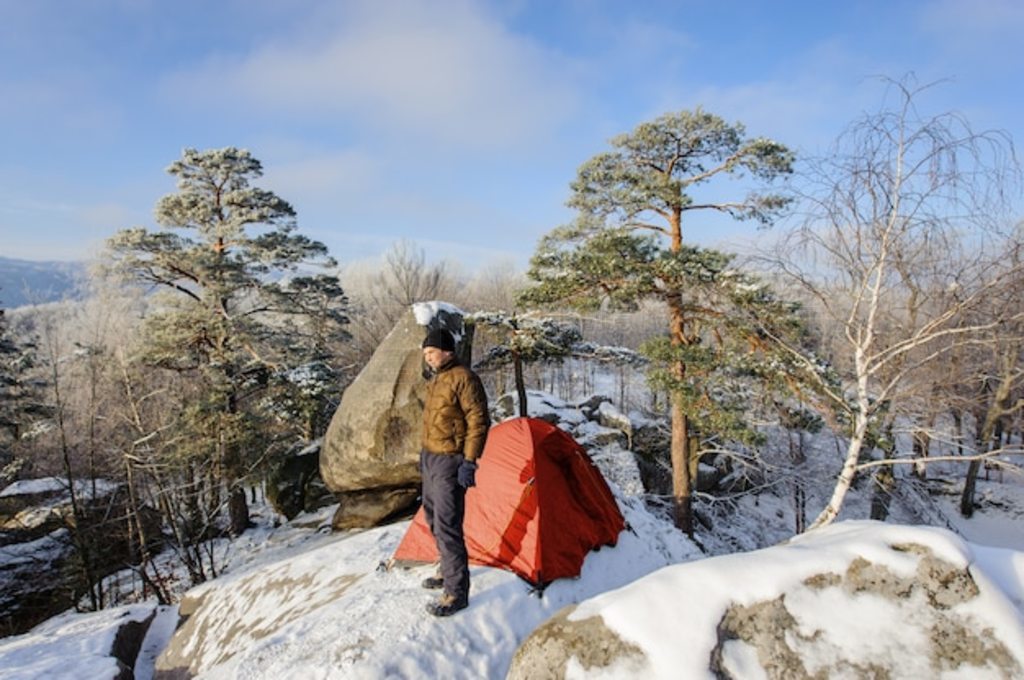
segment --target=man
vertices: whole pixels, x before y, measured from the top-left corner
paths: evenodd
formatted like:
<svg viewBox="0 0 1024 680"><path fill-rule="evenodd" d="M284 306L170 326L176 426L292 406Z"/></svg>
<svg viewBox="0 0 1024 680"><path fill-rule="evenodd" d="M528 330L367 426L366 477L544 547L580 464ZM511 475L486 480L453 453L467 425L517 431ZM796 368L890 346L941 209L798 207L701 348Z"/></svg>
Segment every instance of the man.
<svg viewBox="0 0 1024 680"><path fill-rule="evenodd" d="M448 616L468 606L469 584L468 558L463 532L466 489L475 485L476 461L482 453L490 424L486 394L478 376L456 360L454 338L444 329L429 331L422 344L424 360L433 373L427 384L423 416L422 449L419 457L423 483L422 498L425 519L435 538L440 559L439 576L428 578L422 583L425 588L444 588L441 597L426 608L434 616Z"/></svg>

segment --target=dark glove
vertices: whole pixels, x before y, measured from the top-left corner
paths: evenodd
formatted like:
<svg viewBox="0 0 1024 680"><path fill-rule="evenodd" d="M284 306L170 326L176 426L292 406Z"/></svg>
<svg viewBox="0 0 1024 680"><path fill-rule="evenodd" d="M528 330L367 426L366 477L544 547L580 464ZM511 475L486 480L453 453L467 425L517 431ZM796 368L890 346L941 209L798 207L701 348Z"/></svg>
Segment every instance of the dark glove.
<svg viewBox="0 0 1024 680"><path fill-rule="evenodd" d="M464 459L458 469L457 478L459 485L465 488L469 488L475 486L475 473L477 469L477 465L475 462Z"/></svg>

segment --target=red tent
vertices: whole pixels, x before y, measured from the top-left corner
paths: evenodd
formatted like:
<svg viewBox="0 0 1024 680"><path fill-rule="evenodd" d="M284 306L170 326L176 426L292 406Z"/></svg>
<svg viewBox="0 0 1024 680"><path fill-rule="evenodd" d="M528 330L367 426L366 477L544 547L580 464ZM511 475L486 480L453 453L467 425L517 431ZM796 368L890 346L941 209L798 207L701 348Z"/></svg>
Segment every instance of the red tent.
<svg viewBox="0 0 1024 680"><path fill-rule="evenodd" d="M583 448L566 433L550 423L534 418L517 418L499 423L490 430L476 476L477 485L467 491L464 527L468 553L472 563L509 569L534 585L543 586L557 578L579 576L584 558L590 550L605 545L614 545L625 523L614 498L603 477ZM394 555L394 562L435 562L438 558L435 542L420 508Z"/></svg>

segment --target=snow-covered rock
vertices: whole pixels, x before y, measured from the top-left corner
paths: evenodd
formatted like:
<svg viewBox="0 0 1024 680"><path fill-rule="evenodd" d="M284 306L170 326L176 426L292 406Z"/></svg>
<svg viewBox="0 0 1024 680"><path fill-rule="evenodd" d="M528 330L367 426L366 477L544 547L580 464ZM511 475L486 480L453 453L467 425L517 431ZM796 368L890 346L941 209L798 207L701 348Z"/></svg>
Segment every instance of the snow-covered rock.
<svg viewBox="0 0 1024 680"><path fill-rule="evenodd" d="M15 516L27 509L45 506L53 508L69 504L71 497L71 487L67 480L58 477L41 478L18 480L0 490L0 522L7 523L15 520ZM97 498L107 497L119 490L120 486L107 480L97 479L94 485L92 481L76 480L75 491L79 498L93 497L93 490Z"/></svg>
<svg viewBox="0 0 1024 680"><path fill-rule="evenodd" d="M947 530L853 520L803 535L785 544L754 552L729 555L668 567L626 586L564 610L532 634L516 653L508 677L783 678L839 677L948 678L1010 678L1024 675L1024 625L1020 595L1024 553L973 547Z"/></svg>
<svg viewBox="0 0 1024 680"><path fill-rule="evenodd" d="M623 512L632 529L621 533L617 546L593 552L587 557L580 578L554 581L540 596L510 571L473 566L470 608L447 620L434 619L424 609L434 594L420 589L420 580L434 572L432 566L378 572L378 564L389 559L408 525L408 521L345 536L335 536L317 549L253 569L228 575L190 591L181 606L187 618L157 662L157 677L372 678L502 678L515 648L537 626L566 605L625 584L660 567L697 556L699 551L670 525L651 516L637 499L621 501Z"/></svg>
<svg viewBox="0 0 1024 680"><path fill-rule="evenodd" d="M601 403L597 410L597 420L604 427L621 431L627 437L627 441L632 439L633 433L633 426L632 422L628 416L620 411L609 401L606 401Z"/></svg>
<svg viewBox="0 0 1024 680"><path fill-rule="evenodd" d="M135 677L132 670L146 634L156 614L156 607L152 605L137 605L87 614L65 614L46 621L25 634L5 639L0 644L0 671L5 680L78 680L86 678L98 680L129 680Z"/></svg>

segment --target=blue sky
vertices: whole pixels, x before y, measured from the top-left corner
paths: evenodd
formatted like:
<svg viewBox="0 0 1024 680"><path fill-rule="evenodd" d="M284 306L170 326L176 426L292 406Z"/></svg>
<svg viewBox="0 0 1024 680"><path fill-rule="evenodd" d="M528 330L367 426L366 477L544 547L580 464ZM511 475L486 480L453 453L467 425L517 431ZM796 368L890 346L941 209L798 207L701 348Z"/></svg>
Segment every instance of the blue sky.
<svg viewBox="0 0 1024 680"><path fill-rule="evenodd" d="M574 0L292 0L0 0L0 256L40 260L88 259L119 227L154 226L152 207L175 186L164 170L186 148L245 147L263 162L262 186L294 204L302 232L325 243L341 262L374 258L403 238L415 242L433 259L451 258L470 271L505 259L524 266L539 237L571 216L564 203L577 166L606 147L608 139L662 113L700 106L730 121L742 121L752 135L772 137L804 155L820 154L857 114L879 107L884 89L875 76L901 77L912 71L920 83L945 79L919 102L928 111L960 110L976 128L1005 128L1019 144L1024 137L1024 55L1018 46L1024 30L1024 3L1017 0L672 1ZM717 223L689 225L688 239L725 248L755 227Z"/></svg>

